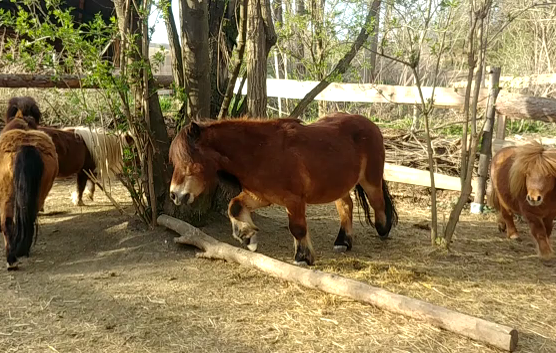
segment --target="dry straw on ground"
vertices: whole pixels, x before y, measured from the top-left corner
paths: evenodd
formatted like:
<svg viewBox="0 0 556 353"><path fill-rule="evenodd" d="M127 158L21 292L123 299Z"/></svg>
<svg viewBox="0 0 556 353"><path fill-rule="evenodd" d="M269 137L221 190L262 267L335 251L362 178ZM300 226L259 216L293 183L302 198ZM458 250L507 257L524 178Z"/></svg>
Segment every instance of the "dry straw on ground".
<svg viewBox="0 0 556 353"><path fill-rule="evenodd" d="M41 216L41 233L32 255L19 273L0 273L0 289L4 294L0 314L0 352L370 352L498 352L472 341L405 317L378 310L372 307L290 284L233 264L194 258L192 249L173 246L171 232L145 230L140 224L119 214L100 192L88 207L76 208L70 204L70 194L74 187L73 181L57 183L46 203L47 215ZM400 213L400 224L387 242L380 241L373 230L355 220L356 237L353 252L343 255L331 251L338 227L334 205L314 206L308 208L308 223L318 257L317 268L368 282L389 290L490 320L514 326L520 331L520 352L556 352L556 317L552 314L556 308L556 269L540 263L534 254L534 245L526 235L524 224L518 225L525 238L520 242L505 240L497 231L493 216L462 216L451 254L430 248L427 231L413 226L428 218L427 197L416 190L401 189L393 185ZM260 211L254 218L261 230L259 247L262 253L286 261L291 261L294 246L287 230L287 217L283 209L272 207ZM228 220L218 217L202 230L221 240L235 245ZM114 196L123 206L131 205L121 186ZM454 196L446 193L446 201Z"/></svg>

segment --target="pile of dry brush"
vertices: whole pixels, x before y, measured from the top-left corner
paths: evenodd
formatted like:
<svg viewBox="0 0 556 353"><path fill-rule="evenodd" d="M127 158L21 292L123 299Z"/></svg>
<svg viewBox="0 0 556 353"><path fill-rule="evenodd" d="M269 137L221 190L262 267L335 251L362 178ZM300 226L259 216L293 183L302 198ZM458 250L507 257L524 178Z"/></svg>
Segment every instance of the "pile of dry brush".
<svg viewBox="0 0 556 353"><path fill-rule="evenodd" d="M424 136L417 135L397 130L387 130L383 132L386 154L386 162L393 164L424 170L428 170L428 160L426 148L426 142ZM455 137L446 137L436 136L432 138L432 145L434 152L434 158L435 172L452 176L458 176L461 163L461 157L462 139Z"/></svg>

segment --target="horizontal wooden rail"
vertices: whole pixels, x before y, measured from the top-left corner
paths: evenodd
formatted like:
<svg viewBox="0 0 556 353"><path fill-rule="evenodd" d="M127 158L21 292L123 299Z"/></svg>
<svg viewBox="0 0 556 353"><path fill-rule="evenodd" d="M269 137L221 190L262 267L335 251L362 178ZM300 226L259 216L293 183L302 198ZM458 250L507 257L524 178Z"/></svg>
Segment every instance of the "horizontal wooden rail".
<svg viewBox="0 0 556 353"><path fill-rule="evenodd" d="M346 83L332 83L314 99L319 100L337 102L384 103L412 105L420 104L420 97L417 87ZM549 122L556 122L556 99L526 96L502 91L498 97L496 105L496 113L512 118L531 119ZM16 74L0 74L0 87L11 88L66 88L70 89L81 88L98 88L93 84L88 86L83 84L83 79L76 76L59 76ZM301 99L313 88L317 85L318 81L306 81L267 79L267 96L293 99ZM464 88L457 88L435 87L434 103L437 108L461 108L464 103ZM160 88L169 88L173 81L172 76L154 75L154 82ZM481 89L479 97L479 107L485 107L488 99L488 89ZM421 87L425 99L431 99L433 87ZM248 82L243 88L241 93L246 95ZM235 92L238 92L240 83L236 82Z"/></svg>

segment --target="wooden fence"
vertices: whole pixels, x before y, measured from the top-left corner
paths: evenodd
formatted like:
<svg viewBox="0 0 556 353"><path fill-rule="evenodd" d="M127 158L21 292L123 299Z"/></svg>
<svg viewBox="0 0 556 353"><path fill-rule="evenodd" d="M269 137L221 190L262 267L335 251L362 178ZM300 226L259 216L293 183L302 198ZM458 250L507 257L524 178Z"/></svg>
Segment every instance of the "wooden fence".
<svg viewBox="0 0 556 353"><path fill-rule="evenodd" d="M421 103L420 95L417 87L346 83L332 83L314 99L333 102L351 102L389 104L417 105ZM496 113L502 117L501 129L505 124L505 117L556 122L556 99L533 97L509 93L502 90L498 95L496 106ZM0 87L11 88L48 88L52 87L73 89L78 88L95 88L94 85L83 85L83 79L75 76L60 76L55 78L47 75L14 75L0 74ZM273 79L267 79L267 96L285 99L301 99L319 83L315 81L304 81ZM456 87L434 87L434 97L432 97L433 87L422 87L421 91L425 99L433 99L436 107L441 108L463 108L465 88ZM429 172L410 168L387 164L385 168L385 176L386 180L417 185L430 186ZM460 179L436 173L436 185L439 189L460 190ZM171 76L155 76L155 84L160 88L167 88L171 86L173 80ZM489 93L489 88L481 88L479 96L478 107L486 107ZM241 94L246 95L248 82L242 88ZM501 144L502 137L494 143L495 148ZM235 88L235 93L239 91L240 82L238 81ZM551 80L553 77L543 77L536 80ZM475 180L472 185L477 185Z"/></svg>

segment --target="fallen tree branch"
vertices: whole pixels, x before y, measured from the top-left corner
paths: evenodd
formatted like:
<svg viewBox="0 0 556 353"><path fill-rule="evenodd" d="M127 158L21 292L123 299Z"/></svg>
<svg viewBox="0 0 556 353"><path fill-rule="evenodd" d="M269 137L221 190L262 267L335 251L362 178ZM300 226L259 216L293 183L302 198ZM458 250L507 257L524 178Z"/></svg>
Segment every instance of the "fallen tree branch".
<svg viewBox="0 0 556 353"><path fill-rule="evenodd" d="M401 314L424 321L430 324L510 352L516 350L518 339L518 333L515 329L457 312L438 306L397 294L337 275L309 269L285 263L261 254L248 251L216 240L190 224L166 215L160 215L157 223L179 233L180 237L174 239L174 243L192 245L204 251L198 257L223 260L258 269L275 277L300 284L306 287L323 291L332 294L351 298L391 312Z"/></svg>

